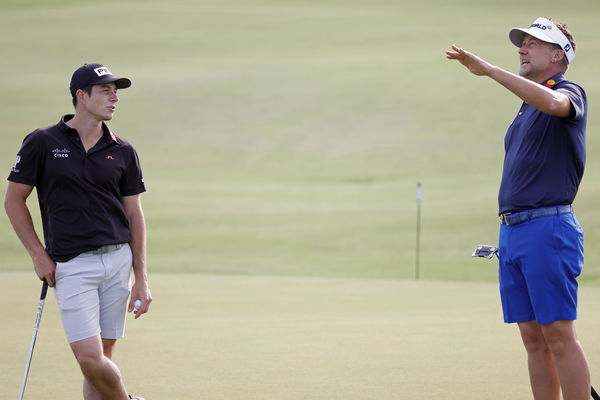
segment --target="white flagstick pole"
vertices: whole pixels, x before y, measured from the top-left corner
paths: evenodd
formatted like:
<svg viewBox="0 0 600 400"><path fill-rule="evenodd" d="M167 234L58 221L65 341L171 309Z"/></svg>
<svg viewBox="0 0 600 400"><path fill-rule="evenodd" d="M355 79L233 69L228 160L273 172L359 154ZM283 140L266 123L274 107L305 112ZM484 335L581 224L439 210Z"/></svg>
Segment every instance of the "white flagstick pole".
<svg viewBox="0 0 600 400"><path fill-rule="evenodd" d="M415 270L415 279L419 281L420 275L420 245L421 223L421 213L422 191L422 186L421 182L417 182L416 195L417 210L416 233L416 247Z"/></svg>

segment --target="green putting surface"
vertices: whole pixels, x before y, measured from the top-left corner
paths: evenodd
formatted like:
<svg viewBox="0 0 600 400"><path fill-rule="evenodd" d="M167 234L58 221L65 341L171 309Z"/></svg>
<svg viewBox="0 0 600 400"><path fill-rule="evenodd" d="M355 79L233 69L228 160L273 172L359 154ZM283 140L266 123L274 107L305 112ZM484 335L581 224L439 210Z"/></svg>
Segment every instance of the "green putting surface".
<svg viewBox="0 0 600 400"><path fill-rule="evenodd" d="M525 355L516 326L502 324L496 284L482 283L430 282L358 279L154 274L151 278L154 298L151 313L138 320L128 319L126 339L119 341L115 357L130 392L151 399L186 398L213 400L264 400L337 399L362 400L438 398L473 400L530 399ZM4 289L0 294L0 334L3 339L0 345L0 398L17 398L24 365L30 340L40 284L29 273L0 273ZM80 373L62 332L54 296L50 292L44 311L27 387L26 398L80 399ZM597 340L600 322L596 315L600 304L600 293L594 286L581 289L581 313L578 329L596 380L600 365L600 344Z"/></svg>

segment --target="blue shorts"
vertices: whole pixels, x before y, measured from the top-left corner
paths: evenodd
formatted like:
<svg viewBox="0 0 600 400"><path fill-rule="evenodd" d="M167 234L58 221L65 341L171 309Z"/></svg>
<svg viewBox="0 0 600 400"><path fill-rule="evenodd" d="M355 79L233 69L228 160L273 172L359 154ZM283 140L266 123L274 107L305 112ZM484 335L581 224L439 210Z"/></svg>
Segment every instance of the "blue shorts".
<svg viewBox="0 0 600 400"><path fill-rule="evenodd" d="M563 215L541 217L516 225L501 224L499 238L499 280L504 319L505 323L535 321L539 324L549 324L559 320L577 320L577 302L578 284L576 279L582 271L584 259L583 231L574 214L568 213Z"/></svg>

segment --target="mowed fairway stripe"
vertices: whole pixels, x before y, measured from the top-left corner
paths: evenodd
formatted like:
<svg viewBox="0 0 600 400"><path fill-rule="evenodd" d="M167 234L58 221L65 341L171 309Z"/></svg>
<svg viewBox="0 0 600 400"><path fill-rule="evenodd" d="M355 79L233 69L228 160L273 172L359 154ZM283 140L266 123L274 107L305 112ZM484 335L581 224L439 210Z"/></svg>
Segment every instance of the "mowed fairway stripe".
<svg viewBox="0 0 600 400"><path fill-rule="evenodd" d="M254 399L351 399L362 400L442 398L447 399L530 399L524 356L515 327L502 324L496 284L383 280L154 274L151 281L155 300L150 314L137 321L128 319L127 336L119 345L116 361L120 365L130 391L151 399L175 398L249 400ZM39 283L28 273L0 273L2 283L0 317L1 325L0 398L16 398L32 328ZM42 321L27 389L27 398L80 399L79 372L64 340L54 297L51 293ZM600 346L595 342L600 323L594 314L600 305L600 294L597 288L582 288L580 334L594 372L600 358Z"/></svg>

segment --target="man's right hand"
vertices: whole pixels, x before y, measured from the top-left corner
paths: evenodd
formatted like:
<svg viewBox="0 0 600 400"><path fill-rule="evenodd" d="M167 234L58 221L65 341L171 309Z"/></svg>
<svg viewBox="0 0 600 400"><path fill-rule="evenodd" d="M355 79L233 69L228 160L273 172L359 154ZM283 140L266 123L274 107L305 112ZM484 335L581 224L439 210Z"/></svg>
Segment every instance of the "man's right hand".
<svg viewBox="0 0 600 400"><path fill-rule="evenodd" d="M45 251L39 255L32 257L35 271L41 281L46 280L51 288L55 286L55 278L56 264L48 255Z"/></svg>
<svg viewBox="0 0 600 400"><path fill-rule="evenodd" d="M45 279L50 287L54 287L55 283L55 276L56 264L50 257L46 251L35 231L34 224L26 202L29 196L33 190L34 186L13 182L9 182L7 188L4 205L8 217L17 235L31 257L34 265L35 271L41 281Z"/></svg>
<svg viewBox="0 0 600 400"><path fill-rule="evenodd" d="M452 44L452 50L446 50L446 57L451 60L457 60L471 72L478 76L488 76L491 72L494 67L486 61L467 51Z"/></svg>

